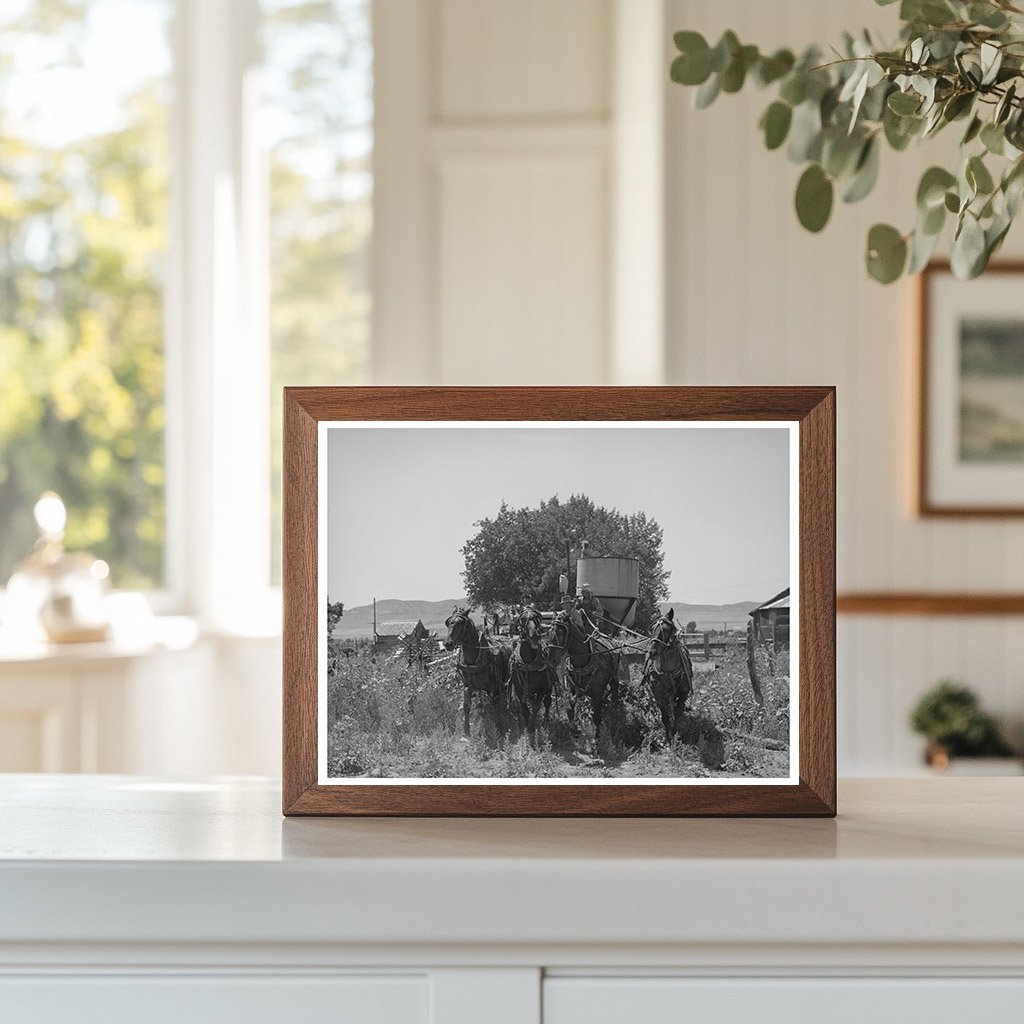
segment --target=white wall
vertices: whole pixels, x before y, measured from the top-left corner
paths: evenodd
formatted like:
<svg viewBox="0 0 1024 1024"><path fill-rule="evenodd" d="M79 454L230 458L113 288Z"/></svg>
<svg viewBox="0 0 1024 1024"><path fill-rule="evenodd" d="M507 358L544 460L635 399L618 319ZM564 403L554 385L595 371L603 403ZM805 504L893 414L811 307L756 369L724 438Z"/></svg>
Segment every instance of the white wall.
<svg viewBox="0 0 1024 1024"><path fill-rule="evenodd" d="M628 374L633 379L658 379L663 338L661 292L626 286L644 262L660 280L661 194L621 188L638 167L649 177L661 169L661 122L656 116L664 96L659 65L664 33L661 0L378 0L375 8L376 80L374 377L380 382L470 384L578 384L606 382L616 366L623 314L628 311L643 349ZM631 45L646 55L624 83L617 75L628 63L618 58L619 22L628 15ZM632 240L628 265L617 265L614 252L625 231Z"/></svg>
<svg viewBox="0 0 1024 1024"><path fill-rule="evenodd" d="M763 148L755 123L771 97L758 89L719 98L708 111L692 110L692 90L667 86L667 317L669 382L693 384L834 384L838 386L839 590L1020 590L1024 569L1024 524L1019 521L921 521L909 514L913 285L906 281L885 289L866 278L862 258L867 227L882 219L910 228L918 176L957 140L941 138L904 154L884 153L879 191L855 207L839 205L822 235L810 236L796 223L791 196L801 169ZM839 629L839 766L843 773L897 773L914 767L921 747L905 726L908 710L922 690L944 675L964 679L1019 732L1024 714L1024 622L1019 619L840 618ZM668 0L669 29L693 28L716 40L725 27L764 47L836 42L843 28L887 26L877 38L894 38L895 8L878 9L867 0L777 0L770 4L749 0ZM1024 248L1019 230L1008 239L1006 254L1019 256Z"/></svg>
<svg viewBox="0 0 1024 1024"><path fill-rule="evenodd" d="M758 89L720 98L708 112L691 109L692 92L667 83L671 30L690 26L715 40L725 27L766 47L838 40L842 28L873 27L881 39L894 37L895 11L864 0L715 0L377 0L379 75L377 104L378 166L376 377L384 383L605 383L626 380L697 384L836 384L839 389L839 578L841 590L1019 590L1024 566L1024 526L1014 522L920 522L909 513L913 284L883 288L867 280L861 260L867 227L881 219L909 226L918 175L956 140L941 138L904 154L885 153L878 192L853 208L840 204L824 234L811 237L796 223L791 198L799 170L780 153L764 152L755 124L769 97ZM839 626L840 768L845 773L898 773L916 768L920 745L906 727L907 712L921 691L946 674L965 680L1024 733L1024 622L1013 619L841 618ZM398 61L408 79L396 89L386 62ZM1006 252L1022 252L1019 231Z"/></svg>

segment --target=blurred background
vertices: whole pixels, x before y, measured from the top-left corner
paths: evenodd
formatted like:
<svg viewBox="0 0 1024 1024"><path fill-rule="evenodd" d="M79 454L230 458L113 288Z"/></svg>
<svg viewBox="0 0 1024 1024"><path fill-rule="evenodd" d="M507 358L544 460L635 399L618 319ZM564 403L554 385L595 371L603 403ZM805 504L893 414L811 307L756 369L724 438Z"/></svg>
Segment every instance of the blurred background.
<svg viewBox="0 0 1024 1024"><path fill-rule="evenodd" d="M791 207L798 169L763 148L755 126L765 99L749 91L695 112L690 94L668 82L672 30L688 26L715 38L727 27L765 47L835 41L843 28L886 23L886 13L863 1L645 0L5 0L0 11L0 581L12 580L0 599L0 770L125 771L165 774L279 774L280 751L280 393L285 384L836 384L839 389L839 587L845 593L1024 591L1024 527L1019 520L919 520L911 514L914 280L884 288L867 280L861 254L868 225L901 216L934 152L904 154L864 206L842 209L820 238L800 231ZM968 683L1016 747L1024 736L1024 623L1019 618L873 614L839 617L839 769L845 775L921 772L922 742L907 721L921 694L943 677ZM23 571L38 534L93 557L63 569L113 586L112 634L103 641L54 643L33 635L25 614L36 574ZM49 639L87 641L88 623L64 621L54 608ZM47 505L34 515L41 494L60 494L67 516Z"/></svg>

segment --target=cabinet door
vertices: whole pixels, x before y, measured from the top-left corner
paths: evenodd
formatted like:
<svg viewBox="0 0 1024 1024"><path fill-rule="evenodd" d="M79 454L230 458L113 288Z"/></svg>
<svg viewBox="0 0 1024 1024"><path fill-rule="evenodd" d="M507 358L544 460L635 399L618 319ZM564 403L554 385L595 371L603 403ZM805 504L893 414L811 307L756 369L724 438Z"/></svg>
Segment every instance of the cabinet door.
<svg viewBox="0 0 1024 1024"><path fill-rule="evenodd" d="M122 976L66 977L41 976L0 979L0 1020L20 1024L52 1024L62 1020L79 1024L119 1024L138 1021L147 1024L382 1024L428 1024L428 987L425 975L411 976L218 976L198 975L190 976Z"/></svg>
<svg viewBox="0 0 1024 1024"><path fill-rule="evenodd" d="M619 978L550 977L544 984L544 1024L621 1024L626 1020L648 1024L700 1024L704 1022L751 1020L761 1024L792 1024L806 1020L815 1024L962 1024L966 1021L983 1021L987 1024L1020 1024L1024 1019L1024 978L895 979L805 978L784 979Z"/></svg>

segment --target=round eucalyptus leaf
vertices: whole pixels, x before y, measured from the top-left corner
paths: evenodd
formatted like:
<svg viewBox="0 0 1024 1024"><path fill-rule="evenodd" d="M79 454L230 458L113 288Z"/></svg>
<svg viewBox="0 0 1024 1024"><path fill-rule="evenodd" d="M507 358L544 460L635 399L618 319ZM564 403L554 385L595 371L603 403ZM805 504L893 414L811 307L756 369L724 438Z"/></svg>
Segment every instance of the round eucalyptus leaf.
<svg viewBox="0 0 1024 1024"><path fill-rule="evenodd" d="M1002 97L997 104L993 119L997 124L1001 124L1009 118L1013 109L1013 104L1016 94L1016 82L1011 82L1006 88Z"/></svg>
<svg viewBox="0 0 1024 1024"><path fill-rule="evenodd" d="M910 144L910 140L918 131L925 120L917 117L901 117L887 108L882 115L882 126L886 134L886 140L894 149L898 153L904 150Z"/></svg>
<svg viewBox="0 0 1024 1024"><path fill-rule="evenodd" d="M689 31L676 32L674 39L680 55L673 60L670 72L672 80L681 84L691 86L704 84L711 73L711 51L704 37L700 33Z"/></svg>
<svg viewBox="0 0 1024 1024"><path fill-rule="evenodd" d="M780 101L774 101L766 110L761 120L761 124L764 134L766 149L773 150L779 148L784 142L789 131L792 118L792 108Z"/></svg>
<svg viewBox="0 0 1024 1024"><path fill-rule="evenodd" d="M956 184L957 178L944 168L934 166L927 169L922 176L917 191L917 206L923 210L942 205L945 201L945 196L948 189Z"/></svg>
<svg viewBox="0 0 1024 1024"><path fill-rule="evenodd" d="M804 73L798 71L792 73L783 81L779 91L780 98L789 104L795 107L804 102L807 96L807 80Z"/></svg>
<svg viewBox="0 0 1024 1024"><path fill-rule="evenodd" d="M977 194L990 194L994 188L994 183L991 175L980 156L973 156L967 161L966 176L968 182L975 190Z"/></svg>
<svg viewBox="0 0 1024 1024"><path fill-rule="evenodd" d="M869 230L867 242L866 265L869 275L879 283L888 284L898 279L902 273L907 260L907 243L898 230L890 225L884 224L876 224Z"/></svg>
<svg viewBox="0 0 1024 1024"><path fill-rule="evenodd" d="M697 90L694 96L694 104L697 109L705 109L711 105L718 96L720 92L720 76L717 74L712 74Z"/></svg>
<svg viewBox="0 0 1024 1024"><path fill-rule="evenodd" d="M927 209L919 209L917 231L928 236L938 236L944 227L947 210L944 202Z"/></svg>
<svg viewBox="0 0 1024 1024"><path fill-rule="evenodd" d="M877 181L880 163L879 154L880 148L876 137L871 137L864 145L852 176L846 184L842 192L842 200L847 203L855 203L866 197L874 187Z"/></svg>
<svg viewBox="0 0 1024 1024"><path fill-rule="evenodd" d="M818 102L806 101L794 110L788 138L787 157L795 163L817 160L822 150L822 124Z"/></svg>
<svg viewBox="0 0 1024 1024"><path fill-rule="evenodd" d="M750 46L743 46L734 56L732 62L721 74L721 83L722 91L728 93L735 93L742 89L748 72L758 59L759 55L756 47Z"/></svg>
<svg viewBox="0 0 1024 1024"><path fill-rule="evenodd" d="M887 102L888 108L895 114L901 116L916 114L920 107L920 99L913 94L896 91L889 95Z"/></svg>
<svg viewBox="0 0 1024 1024"><path fill-rule="evenodd" d="M980 134L980 138L987 151L995 155L1003 155L1005 144L1005 136L1004 129L999 125L991 122L985 124L981 129Z"/></svg>
<svg viewBox="0 0 1024 1024"><path fill-rule="evenodd" d="M952 245L951 264L954 275L963 280L973 278L983 269L986 258L986 243L985 234L978 220L969 212L965 212Z"/></svg>
<svg viewBox="0 0 1024 1024"><path fill-rule="evenodd" d="M795 63L795 58L792 52L781 48L772 55L761 58L754 68L753 75L759 85L766 86L784 77L791 71Z"/></svg>
<svg viewBox="0 0 1024 1024"><path fill-rule="evenodd" d="M819 232L825 227L831 214L834 192L832 181L817 164L811 164L803 173L798 182L795 197L795 205L798 218L804 228L812 232Z"/></svg>
<svg viewBox="0 0 1024 1024"><path fill-rule="evenodd" d="M1006 28L1008 21L1007 15L993 6L988 2L972 2L969 9L969 17L971 21L997 31Z"/></svg>
<svg viewBox="0 0 1024 1024"><path fill-rule="evenodd" d="M928 264L936 249L942 232L928 233L916 229L912 236L910 245L909 262L907 268L908 273L915 274L922 270Z"/></svg>
<svg viewBox="0 0 1024 1024"><path fill-rule="evenodd" d="M960 209L960 200L958 194L955 192L950 191L945 194L944 201L944 205L948 212L958 214Z"/></svg>
<svg viewBox="0 0 1024 1024"><path fill-rule="evenodd" d="M712 70L720 74L730 66L735 56L741 49L741 45L737 36L732 30L726 30L712 51L711 58Z"/></svg>
<svg viewBox="0 0 1024 1024"><path fill-rule="evenodd" d="M975 115L971 120L961 142L961 146L966 146L978 136L983 126L982 120Z"/></svg>
<svg viewBox="0 0 1024 1024"><path fill-rule="evenodd" d="M942 116L945 122L950 122L964 117L972 110L976 97L975 93L969 92L952 96L947 100L942 109Z"/></svg>
<svg viewBox="0 0 1024 1024"><path fill-rule="evenodd" d="M863 132L857 136L850 136L846 130L835 125L823 130L822 137L823 141L821 159L821 164L827 174L837 179L853 171L861 156L865 143Z"/></svg>

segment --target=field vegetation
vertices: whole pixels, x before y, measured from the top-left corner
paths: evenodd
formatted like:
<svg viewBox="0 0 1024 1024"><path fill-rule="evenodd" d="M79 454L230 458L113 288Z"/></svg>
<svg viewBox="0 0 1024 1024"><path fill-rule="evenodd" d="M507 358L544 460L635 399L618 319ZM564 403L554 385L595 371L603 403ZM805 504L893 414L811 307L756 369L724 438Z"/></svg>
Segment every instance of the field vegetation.
<svg viewBox="0 0 1024 1024"><path fill-rule="evenodd" d="M579 701L576 726L569 725L565 690L557 692L548 725L540 728L534 748L514 718L474 700L469 741L461 736L462 685L451 660L436 663L426 670L407 663L403 651L374 649L369 643L348 644L348 657L339 643L331 642L328 677L328 771L330 776L434 778L677 777L782 777L788 775L789 703L788 657L783 653L772 671L762 664L763 706L753 697L744 653L737 651L707 667L696 665L694 688L678 738L667 745L655 703L641 682L639 665L630 666L630 684L622 684L622 704L607 711L602 735L595 740L587 702Z"/></svg>

